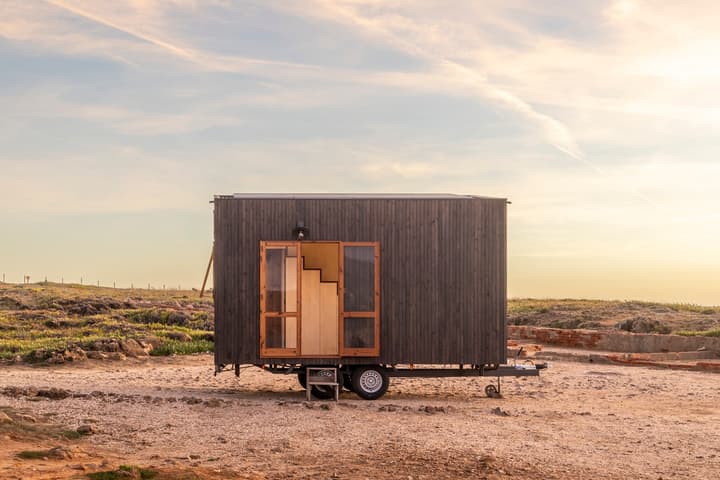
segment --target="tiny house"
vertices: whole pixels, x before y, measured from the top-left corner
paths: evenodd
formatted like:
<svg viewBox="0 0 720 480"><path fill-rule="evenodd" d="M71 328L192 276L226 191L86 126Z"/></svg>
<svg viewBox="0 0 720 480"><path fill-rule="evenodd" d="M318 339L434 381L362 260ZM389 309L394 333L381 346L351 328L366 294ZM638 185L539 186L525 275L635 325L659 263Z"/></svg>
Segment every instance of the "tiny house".
<svg viewBox="0 0 720 480"><path fill-rule="evenodd" d="M328 367L340 384L369 400L384 395L391 376L486 376L506 362L506 199L464 195L332 194L239 194L214 197L214 239L215 356L216 372L234 364L237 375L241 364L254 364L275 373L294 373L307 388L306 367ZM328 389L319 384L311 389L317 397L330 397Z"/></svg>

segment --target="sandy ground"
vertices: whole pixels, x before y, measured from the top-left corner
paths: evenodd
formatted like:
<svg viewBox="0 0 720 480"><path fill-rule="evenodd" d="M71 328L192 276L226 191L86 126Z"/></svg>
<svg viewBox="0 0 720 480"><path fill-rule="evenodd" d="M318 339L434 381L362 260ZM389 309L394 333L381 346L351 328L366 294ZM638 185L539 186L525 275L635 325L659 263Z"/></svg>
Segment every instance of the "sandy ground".
<svg viewBox="0 0 720 480"><path fill-rule="evenodd" d="M503 399L486 398L483 390L489 379L393 379L387 395L375 402L363 401L351 393L344 393L339 402L305 402L305 395L294 376L271 375L252 366L242 371L239 380L229 371L214 378L211 355L120 362L91 362L80 365L36 368L25 366L0 367L0 404L38 416L49 415L56 423L72 428L91 422L98 432L75 443L81 454L64 461L20 460L15 456L20 446L7 437L0 440L0 478L83 478L82 469L98 470L102 461L107 465L134 464L146 467L191 468L208 478L397 478L414 479L454 478L661 479L673 478L720 479L720 374L556 361L538 378L503 380ZM9 393L8 387L61 387L77 395L58 400L41 399Z"/></svg>

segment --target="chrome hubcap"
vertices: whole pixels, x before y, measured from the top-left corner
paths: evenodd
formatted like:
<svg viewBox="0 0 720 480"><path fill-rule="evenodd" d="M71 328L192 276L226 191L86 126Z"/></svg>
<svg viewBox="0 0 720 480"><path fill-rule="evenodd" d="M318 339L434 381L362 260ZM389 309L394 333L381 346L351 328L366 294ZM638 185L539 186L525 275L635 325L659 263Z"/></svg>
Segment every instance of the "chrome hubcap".
<svg viewBox="0 0 720 480"><path fill-rule="evenodd" d="M381 374L374 370L367 370L362 373L359 380L360 385L363 390L368 393L375 393L379 391L383 385L383 380Z"/></svg>

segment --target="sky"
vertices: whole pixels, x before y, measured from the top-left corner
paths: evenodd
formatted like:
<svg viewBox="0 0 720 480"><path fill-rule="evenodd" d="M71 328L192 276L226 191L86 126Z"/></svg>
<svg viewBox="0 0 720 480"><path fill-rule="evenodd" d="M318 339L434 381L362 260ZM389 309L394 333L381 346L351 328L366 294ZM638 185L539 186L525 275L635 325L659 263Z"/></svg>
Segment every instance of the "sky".
<svg viewBox="0 0 720 480"><path fill-rule="evenodd" d="M509 198L509 295L513 297L576 297L720 304L720 29L720 3L693 1L511 1L455 2L420 0L251 1L199 0L100 2L92 0L0 1L0 273L12 282L47 280L99 284L200 287L212 244L212 195L239 192L436 192L473 194Z"/></svg>

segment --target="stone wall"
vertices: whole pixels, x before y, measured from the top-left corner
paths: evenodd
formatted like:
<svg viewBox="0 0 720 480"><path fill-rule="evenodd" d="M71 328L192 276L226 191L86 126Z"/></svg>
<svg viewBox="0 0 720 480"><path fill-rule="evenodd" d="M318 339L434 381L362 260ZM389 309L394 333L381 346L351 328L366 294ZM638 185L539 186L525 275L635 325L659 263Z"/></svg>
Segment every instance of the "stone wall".
<svg viewBox="0 0 720 480"><path fill-rule="evenodd" d="M700 350L704 349L720 353L720 338L715 337L666 335L660 334L642 334L608 331L559 329L527 326L508 326L508 338L522 340L530 340L541 344L552 345L563 347L631 353L687 352Z"/></svg>

